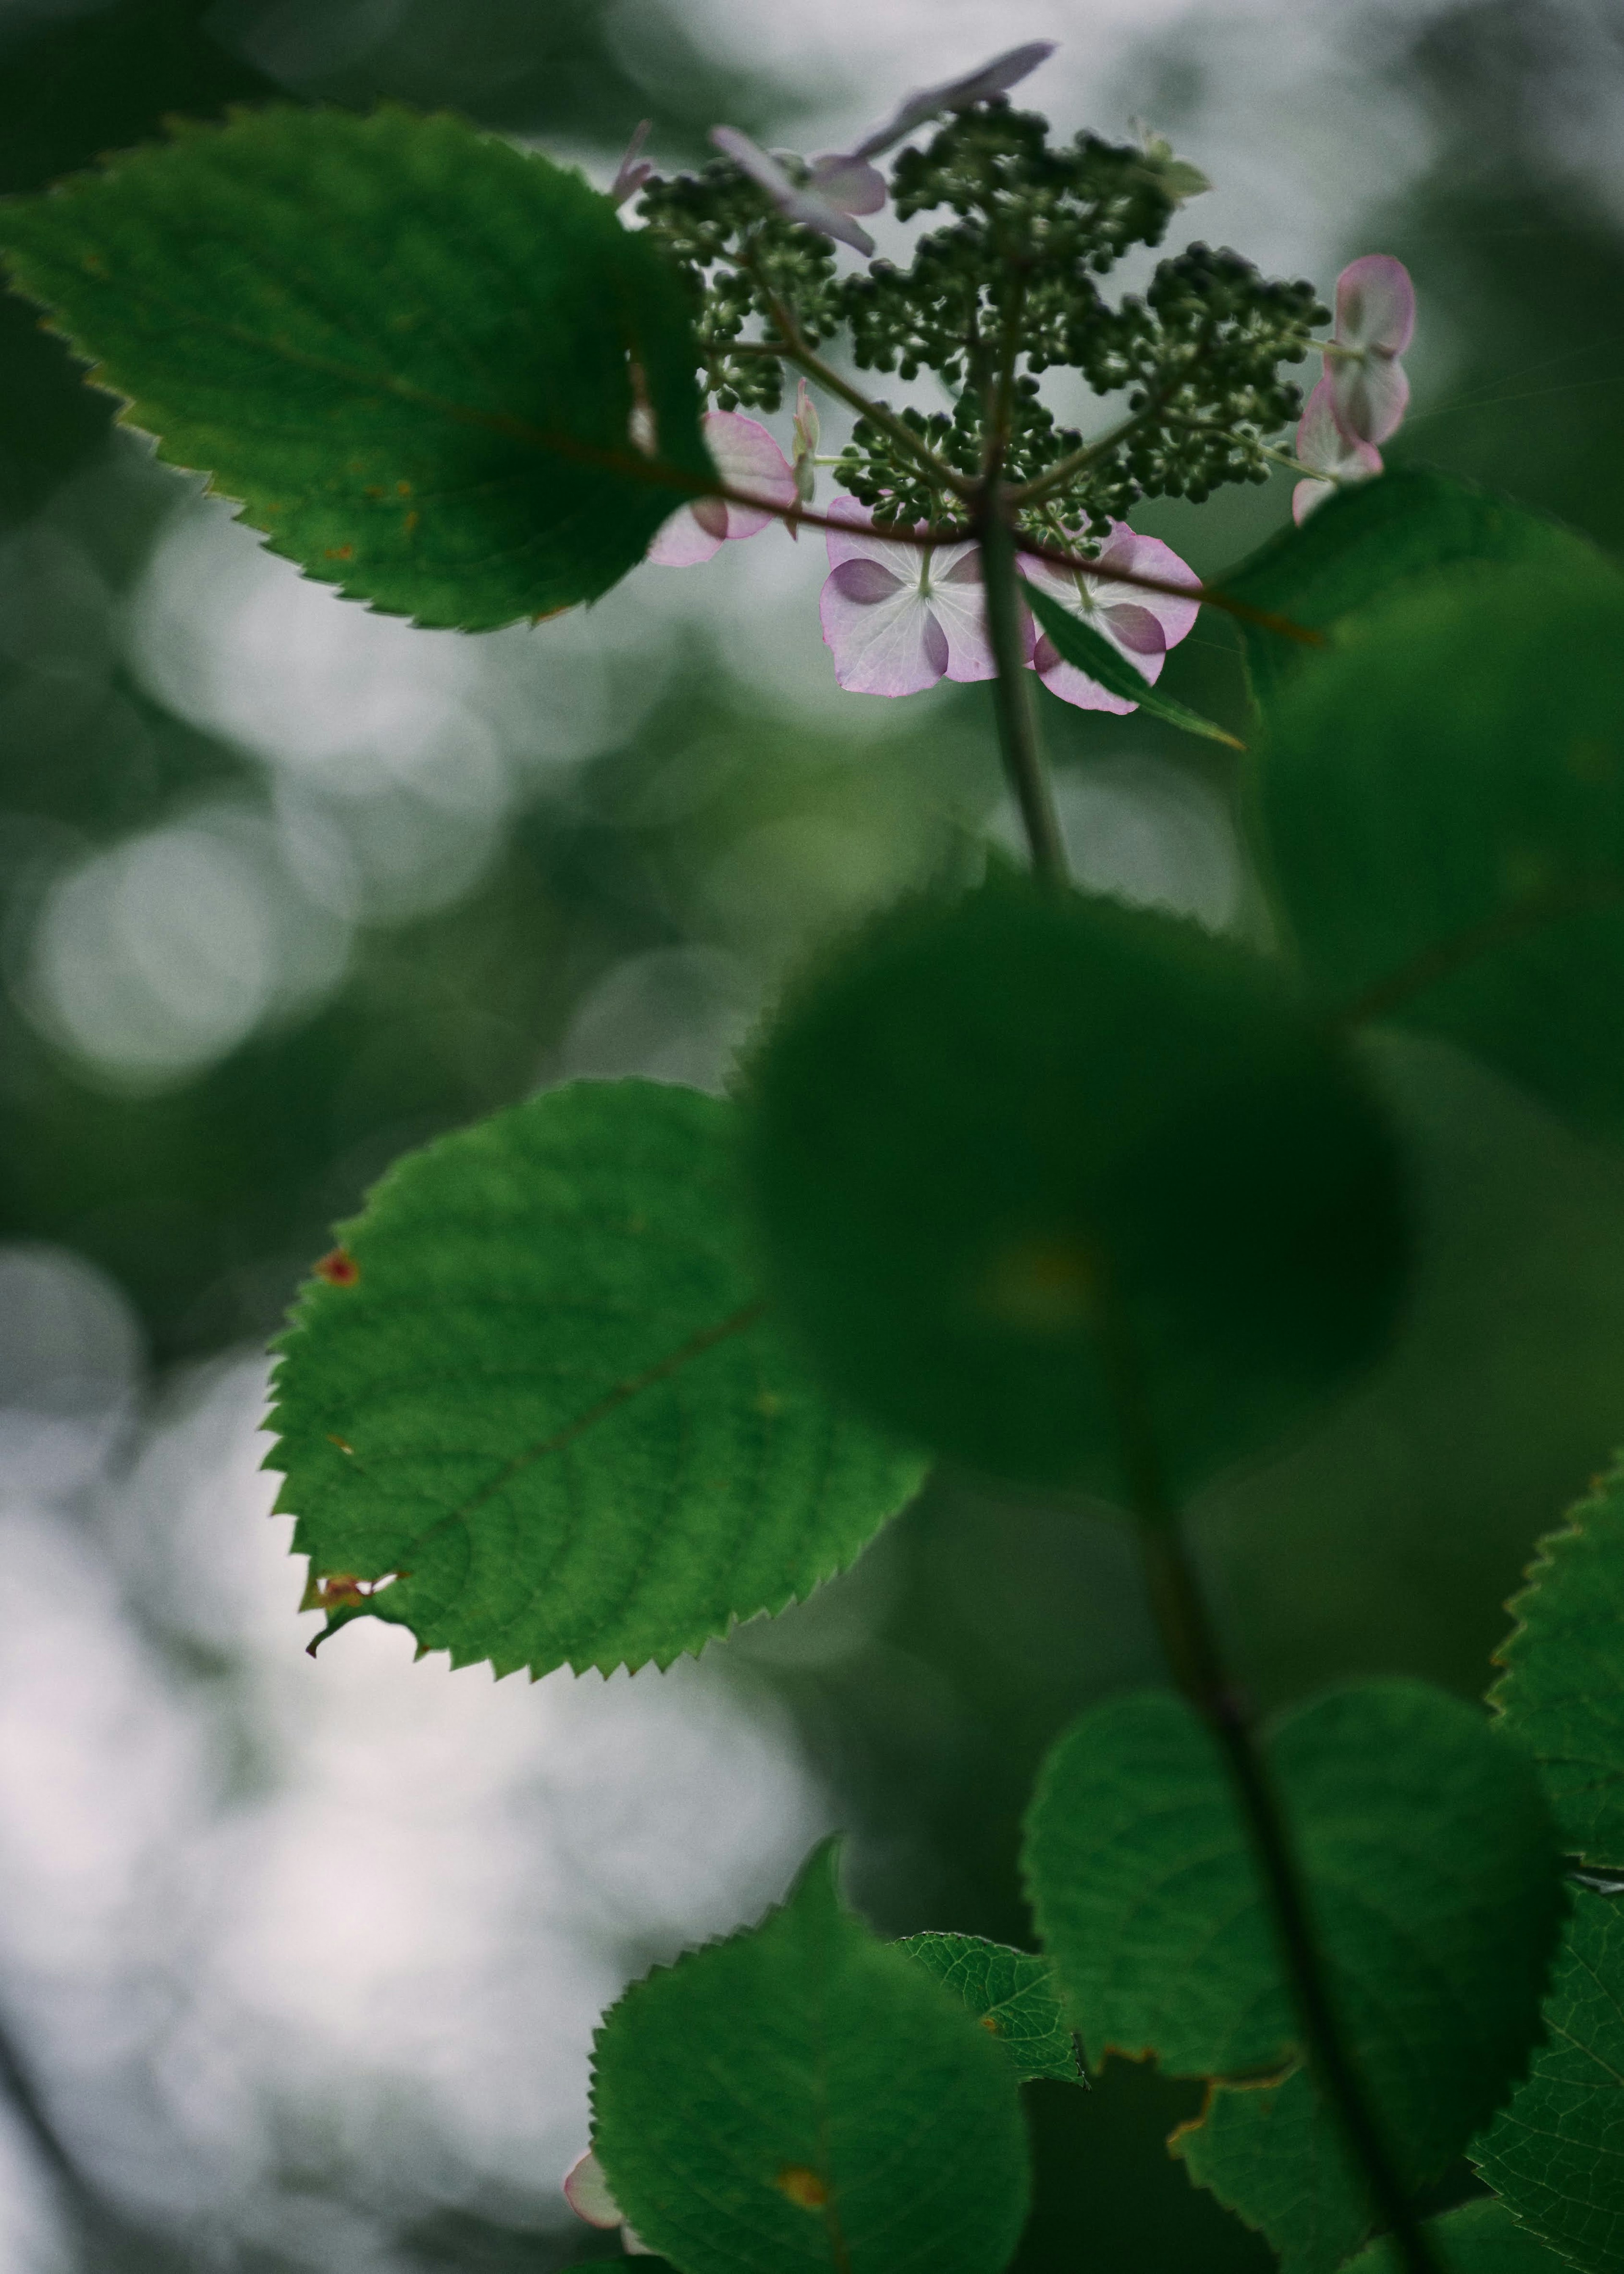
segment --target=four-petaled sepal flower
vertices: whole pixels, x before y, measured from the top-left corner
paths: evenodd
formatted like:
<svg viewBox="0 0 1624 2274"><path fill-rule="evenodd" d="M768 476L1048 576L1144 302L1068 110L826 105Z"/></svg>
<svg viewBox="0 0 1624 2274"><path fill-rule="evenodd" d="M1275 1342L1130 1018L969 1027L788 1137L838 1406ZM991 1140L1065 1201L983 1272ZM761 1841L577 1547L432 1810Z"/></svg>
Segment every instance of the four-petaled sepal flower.
<svg viewBox="0 0 1624 2274"><path fill-rule="evenodd" d="M1297 483L1292 498L1293 517L1298 524L1327 499L1338 486L1369 478L1383 471L1382 456L1373 444L1346 435L1336 417L1332 380L1323 377L1310 395L1297 432L1294 453L1301 464L1319 471Z"/></svg>
<svg viewBox="0 0 1624 2274"><path fill-rule="evenodd" d="M986 634L979 550L972 542L929 548L891 538L872 528L868 512L853 500L837 498L830 507L830 518L845 525L826 532L831 573L823 586L819 607L823 637L832 654L838 682L849 690L895 697L928 689L944 677L965 682L994 676L996 667Z"/></svg>
<svg viewBox="0 0 1624 2274"><path fill-rule="evenodd" d="M595 2154L590 2150L575 2162L563 2181L562 2191L570 2207L584 2222L600 2229L620 2228L622 2248L627 2255L658 2255L636 2234L624 2218L608 2184L607 2177Z"/></svg>
<svg viewBox="0 0 1624 2274"><path fill-rule="evenodd" d="M1387 440L1401 424L1409 399L1409 383L1400 358L1411 343L1415 321L1415 294L1405 265L1390 255L1368 255L1354 260L1342 272L1336 286L1335 327L1324 359L1337 423L1349 440L1377 445Z"/></svg>
<svg viewBox="0 0 1624 2274"><path fill-rule="evenodd" d="M759 508L715 497L702 497L675 512L658 531L646 557L658 566L688 566L710 559L726 541L753 537L777 517L771 508L793 508L800 497L795 475L774 439L758 422L733 412L710 411L703 419L704 439L719 476L728 488L766 501Z"/></svg>
<svg viewBox="0 0 1624 2274"><path fill-rule="evenodd" d="M1199 615L1199 602L1125 582L1108 573L1116 570L1191 586L1192 596L1199 588L1200 578L1167 545L1116 522L1096 558L1101 574L1088 575L1023 553L1019 565L1024 576L1119 650L1147 681L1154 683L1161 674L1168 651L1190 634ZM1051 693L1078 707L1126 714L1138 707L1132 701L1111 692L1061 657L1046 634L1032 627L1030 662Z"/></svg>

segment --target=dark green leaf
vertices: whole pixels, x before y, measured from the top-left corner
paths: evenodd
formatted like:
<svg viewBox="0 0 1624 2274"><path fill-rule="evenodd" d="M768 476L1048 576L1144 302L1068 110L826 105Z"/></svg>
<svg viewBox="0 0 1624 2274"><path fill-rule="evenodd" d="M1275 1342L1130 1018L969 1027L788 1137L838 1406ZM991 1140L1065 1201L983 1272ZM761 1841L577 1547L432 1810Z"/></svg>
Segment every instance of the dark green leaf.
<svg viewBox="0 0 1624 2274"><path fill-rule="evenodd" d="M1214 722L1161 693L1112 643L1049 596L1023 579L1024 597L1040 625L1064 661L1082 671L1111 693L1133 702L1147 712L1184 730L1241 749L1245 745Z"/></svg>
<svg viewBox="0 0 1624 2274"><path fill-rule="evenodd" d="M274 1465L287 1472L279 1506L299 1516L296 1536L337 1623L366 1614L400 1623L460 1665L488 1657L500 1671L668 1661L759 1609L776 1611L846 1565L918 1485L921 1466L827 1404L763 1315L746 1260L734 1181L732 1108L678 1087L628 1081L556 1089L408 1157L391 1171L343 1236L339 1263L304 1290L275 1377ZM370 1594L355 1585L401 1575Z"/></svg>
<svg viewBox="0 0 1624 2274"><path fill-rule="evenodd" d="M1558 1841L1532 1766L1474 1708L1417 1683L1387 1683L1336 1691L1287 1715L1267 1735L1266 1751L1304 1875L1335 2007L1409 2184L1433 2178L1490 2116L1524 2066L1564 1903ZM1272 1919L1225 1764L1213 1739L1182 1700L1156 1692L1116 1699L1086 1713L1048 1759L1029 1818L1026 1875L1041 1934L1092 2064L1110 2049L1135 2057L1154 2052L1169 2072L1233 2078L1278 2072L1303 2052L1294 2002L1280 1962ZM1337 2233L1349 2218L1338 2156L1306 2080L1268 2098L1255 2091L1220 2097L1218 2130L1184 2142L1192 2169L1223 2197L1280 2244L1289 2220ZM1306 2145L1294 2167L1281 2142L1298 2136Z"/></svg>
<svg viewBox="0 0 1624 2274"><path fill-rule="evenodd" d="M1556 2274L1561 2263L1526 2230L1517 2225L1500 2199L1485 2196L1425 2223L1424 2229L1446 2274ZM1392 2244L1385 2240L1371 2246L1351 2266L1349 2274L1402 2274L1402 2262Z"/></svg>
<svg viewBox="0 0 1624 2274"><path fill-rule="evenodd" d="M1598 558L1585 540L1556 523L1470 484L1426 469L1405 469L1338 492L1299 527L1286 529L1215 584L1223 592L1302 628L1325 633L1343 619L1402 590L1411 599L1467 563L1526 563L1560 572ZM1255 698L1267 710L1316 651L1244 620L1238 626Z"/></svg>
<svg viewBox="0 0 1624 2274"><path fill-rule="evenodd" d="M1624 1470L1616 1469L1572 1514L1568 1526L1541 1542L1527 1589L1510 1603L1519 1623L1498 1655L1507 1670L1490 1695L1521 1744L1539 1763L1560 1828L1575 1853L1591 1864L1624 1866Z"/></svg>
<svg viewBox="0 0 1624 2274"><path fill-rule="evenodd" d="M48 195L0 208L0 243L20 287L41 304L172 463L208 470L277 549L347 594L432 624L485 629L597 596L636 563L661 520L714 475L699 433L693 336L680 286L656 248L577 176L444 117L275 109L237 116L225 128L187 126ZM639 392L653 414L660 463L640 455L630 432Z"/></svg>
<svg viewBox="0 0 1624 2274"><path fill-rule="evenodd" d="M1301 1015L1278 969L1190 923L1001 877L959 903L921 902L883 920L788 1008L755 1065L749 1163L776 1284L833 1382L892 1426L994 1474L1134 1497L1121 1433L1149 1433L1176 1491L1279 1437L1380 1349L1402 1292L1408 1247L1395 1162L1385 1124L1350 1060Z"/></svg>
<svg viewBox="0 0 1624 2274"><path fill-rule="evenodd" d="M1074 2038L1064 2017L1048 1959L973 1936L926 1932L902 1939L895 1946L920 1963L956 1996L1004 2046L1024 2082L1043 2077L1074 2083L1081 2080Z"/></svg>
<svg viewBox="0 0 1624 2274"><path fill-rule="evenodd" d="M688 2274L829 2269L831 2274L997 2274L1013 2251L1027 2206L1026 2151L1015 2068L962 2007L896 1946L881 1944L839 1904L832 1844L814 1855L788 1900L757 1928L689 1954L633 1987L606 2017L594 2043L593 2142L620 2203L640 2235Z"/></svg>
<svg viewBox="0 0 1624 2274"><path fill-rule="evenodd" d="M1617 2274L1624 2266L1624 1911L1613 1899L1582 1892L1574 1898L1574 1909L1545 2009L1548 2039L1535 2054L1529 2078L1472 2153L1474 2162L1517 2219L1587 2274Z"/></svg>
<svg viewBox="0 0 1624 2274"><path fill-rule="evenodd" d="M1201 2122L1181 2129L1169 2144L1199 2185L1267 2239L1280 2258L1282 2274L1332 2274L1370 2233L1372 2219L1366 2190L1349 2156L1339 2124L1300 2067L1276 2085L1262 2088L1214 2087Z"/></svg>
<svg viewBox="0 0 1624 2274"><path fill-rule="evenodd" d="M1473 1050L1591 1130L1624 1131L1624 1054L1617 1042L1624 985L1624 579L1599 564L1583 574L1485 568L1455 588L1410 595L1352 620L1274 710L1254 798L1286 929L1319 999L1353 1019L1390 1018Z"/></svg>

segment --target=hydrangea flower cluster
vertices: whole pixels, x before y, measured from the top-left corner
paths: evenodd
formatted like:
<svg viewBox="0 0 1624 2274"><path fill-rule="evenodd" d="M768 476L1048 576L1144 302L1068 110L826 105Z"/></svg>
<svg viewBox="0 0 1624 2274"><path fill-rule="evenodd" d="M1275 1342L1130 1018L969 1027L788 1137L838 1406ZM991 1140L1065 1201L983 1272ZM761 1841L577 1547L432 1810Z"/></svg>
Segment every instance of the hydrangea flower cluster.
<svg viewBox="0 0 1624 2274"><path fill-rule="evenodd" d="M1148 682L1194 622L1199 579L1168 547L1130 529L1126 516L1147 495L1202 499L1222 483L1263 480L1283 453L1270 441L1297 416L1298 520L1340 483L1373 474L1408 399L1401 358L1413 328L1413 293L1401 263L1379 254L1353 263L1339 281L1332 339L1311 337L1328 316L1308 283L1267 280L1238 254L1199 244L1160 262L1144 294L1108 301L1098 283L1132 247L1158 245L1177 207L1208 184L1161 136L1116 146L1086 132L1056 145L1041 116L1011 108L1008 93L1052 51L1033 41L943 85L918 91L853 148L809 159L767 151L729 126L711 133L719 155L695 176L652 176L635 138L615 183L675 257L695 295L705 388L715 399L704 432L728 498L703 498L671 516L649 556L666 567L708 560L725 543L809 514L817 463L830 464L843 492L824 516L830 565L820 615L842 687L889 697L994 674L974 501L996 489L1021 573L1119 649ZM844 328L858 370L938 378L952 406L928 413L868 397L816 352ZM1064 660L1021 608L1022 659L1064 701L1119 712L1135 706ZM1058 423L1044 396L1043 373L1065 369L1126 407L1094 439ZM906 267L879 258L863 224L891 200L898 219L948 215L917 237ZM817 460L818 418L807 379L857 410L852 439L836 460ZM777 410L786 368L799 367L793 463L742 406ZM1318 344L1326 373L1306 405L1284 372ZM836 244L863 256L866 266L840 273ZM945 114L945 123L918 147L907 138ZM904 142L888 182L876 160Z"/></svg>

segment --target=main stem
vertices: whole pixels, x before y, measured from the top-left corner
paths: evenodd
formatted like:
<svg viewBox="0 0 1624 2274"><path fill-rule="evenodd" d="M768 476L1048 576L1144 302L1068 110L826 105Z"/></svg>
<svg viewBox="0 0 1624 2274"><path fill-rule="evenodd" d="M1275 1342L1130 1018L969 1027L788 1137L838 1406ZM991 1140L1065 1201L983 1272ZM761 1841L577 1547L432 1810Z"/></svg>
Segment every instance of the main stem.
<svg viewBox="0 0 1624 2274"><path fill-rule="evenodd" d="M985 478L973 506L973 521L980 539L988 634L996 667L993 696L1004 769L1019 807L1035 874L1049 885L1063 886L1070 880L1069 860L1047 768L1042 758L1032 698L1031 674L1026 669L1014 533L1004 515L995 468Z"/></svg>
<svg viewBox="0 0 1624 2274"><path fill-rule="evenodd" d="M1441 2274L1342 2036L1331 1999L1300 1868L1275 1789L1236 1683L1229 1675L1175 1507L1165 1488L1138 1368L1125 1331L1112 1334L1107 1352L1124 1457L1153 1614L1175 1683L1207 1727L1223 1756L1263 1884L1313 2077L1334 2109L1363 2175L1377 2219L1386 2225L1407 2274ZM997 667L998 719L1005 765L1019 803L1034 872L1058 885L1068 880L1066 855L1032 717L1020 639L1014 538L998 494L995 468L974 506L981 537L989 639Z"/></svg>

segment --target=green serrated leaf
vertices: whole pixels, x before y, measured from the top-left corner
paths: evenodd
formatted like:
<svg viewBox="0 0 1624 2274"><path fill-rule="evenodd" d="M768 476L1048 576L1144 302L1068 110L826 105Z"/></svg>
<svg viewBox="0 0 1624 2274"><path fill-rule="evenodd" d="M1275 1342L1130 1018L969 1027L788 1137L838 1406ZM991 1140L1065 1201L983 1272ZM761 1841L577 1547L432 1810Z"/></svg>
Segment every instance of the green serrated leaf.
<svg viewBox="0 0 1624 2274"><path fill-rule="evenodd" d="M1591 1131L1624 1133L1624 1057L1616 1038L1624 991L1624 578L1600 563L1579 574L1484 568L1457 587L1408 595L1348 621L1333 646L1276 705L1252 795L1284 931L1317 998L1341 1018L1395 1020L1471 1050Z"/></svg>
<svg viewBox="0 0 1624 2274"><path fill-rule="evenodd" d="M1527 2231L1517 2225L1500 2199L1484 2196L1425 2223L1423 2227L1445 2274L1554 2274L1563 2263ZM1353 2263L1348 2274L1402 2274L1402 2262L1392 2244L1385 2239L1373 2244Z"/></svg>
<svg viewBox="0 0 1624 2274"><path fill-rule="evenodd" d="M1064 661L1082 671L1111 693L1134 703L1147 713L1184 730L1239 749L1246 747L1238 739L1210 719L1162 693L1115 645L1049 596L1023 578L1023 596L1040 625Z"/></svg>
<svg viewBox="0 0 1624 2274"><path fill-rule="evenodd" d="M716 479L700 434L692 328L680 282L658 249L578 176L444 116L273 109L236 116L224 128L177 124L169 142L127 154L46 195L0 207L0 244L18 286L40 304L173 463L206 470L279 551L349 595L429 624L484 629L598 596L627 572L684 495ZM658 463L639 450L631 429L641 403L658 438Z"/></svg>
<svg viewBox="0 0 1624 2274"><path fill-rule="evenodd" d="M489 1658L499 1671L665 1663L758 1610L778 1611L846 1564L918 1486L922 1465L829 1404L763 1314L748 1261L735 1184L733 1108L703 1094L650 1081L583 1082L547 1093L407 1157L390 1171L297 1306L275 1375L271 1465L287 1475L278 1506L299 1517L295 1539L337 1624L364 1614L402 1624L459 1665Z"/></svg>
<svg viewBox="0 0 1624 2274"><path fill-rule="evenodd" d="M1335 2011L1408 2184L1421 2186L1459 2154L1521 2073L1538 2024L1539 2002L1564 1904L1560 1845L1533 1767L1477 1709L1418 1683L1390 1682L1337 1690L1286 1715L1267 1733L1266 1752L1297 1853ZM1231 2079L1279 2073L1304 2050L1266 1898L1221 1751L1192 1712L1171 1694L1145 1693L1112 1700L1086 1714L1048 1758L1029 1818L1025 1871L1040 1933L1092 2063L1111 2049L1136 2057L1154 2052L1169 2072ZM1248 2202L1239 2182L1214 2190L1277 2240L1274 2196L1327 2218L1325 2186L1285 2165L1278 2137L1321 2131L1307 2083L1266 2104L1255 2091L1222 2098L1222 2125L1243 2135L1266 2114L1278 2144L1255 2161L1269 2167L1268 2201ZM1198 2176L1211 2169L1215 2134L1184 2149Z"/></svg>
<svg viewBox="0 0 1624 2274"><path fill-rule="evenodd" d="M611 2009L594 2040L593 2142L620 2203L641 2237L688 2274L827 2269L831 2274L997 2274L1013 2251L1027 2208L1026 2150L1015 2068L989 2037L916 1961L875 1939L838 1901L832 1842L816 1851L785 1904L756 1927L657 1969Z"/></svg>
<svg viewBox="0 0 1624 2274"><path fill-rule="evenodd" d="M1568 1527L1545 1539L1529 1574L1530 1585L1509 1604L1518 1623L1496 1656L1506 1670L1490 1696L1522 1746L1538 1763L1561 1830L1575 1853L1591 1864L1624 1866L1624 1468L1616 1468L1571 1514Z"/></svg>
<svg viewBox="0 0 1624 2274"><path fill-rule="evenodd" d="M1303 1016L1280 969L1188 922L1001 877L959 902L924 901L885 917L789 1005L753 1066L748 1154L774 1283L833 1382L889 1424L991 1474L1134 1498L1122 1430L1148 1431L1175 1492L1278 1438L1380 1350L1402 1291L1408 1246L1398 1169L1385 1123L1351 1060Z"/></svg>
<svg viewBox="0 0 1624 2274"><path fill-rule="evenodd" d="M1577 1894L1545 2011L1547 2039L1535 2053L1529 2078L1471 2153L1474 2163L1516 2219L1585 2274L1618 2274L1624 2266L1624 1911L1613 1899L1582 1891Z"/></svg>
<svg viewBox="0 0 1624 2274"><path fill-rule="evenodd" d="M1046 2078L1075 2084L1082 2081L1073 2036L1064 2020L1048 1959L973 1936L926 1932L901 1939L895 1946L916 1961L949 1989L1004 2047L1023 2082Z"/></svg>
<svg viewBox="0 0 1624 2274"><path fill-rule="evenodd" d="M1339 2125L1300 2067L1275 2085L1259 2088L1214 2087L1200 2120L1177 2132L1169 2144L1197 2183L1269 2241L1279 2257L1282 2274L1332 2274L1367 2237L1372 2223L1367 2191L1350 2158Z"/></svg>
<svg viewBox="0 0 1624 2274"><path fill-rule="evenodd" d="M1214 584L1223 593L1308 630L1327 632L1345 618L1401 591L1413 599L1449 574L1472 563L1525 563L1560 571L1598 560L1593 546L1562 526L1468 482L1417 467L1340 490L1300 526L1286 529ZM1254 623L1237 620L1254 698L1267 711L1317 651Z"/></svg>

